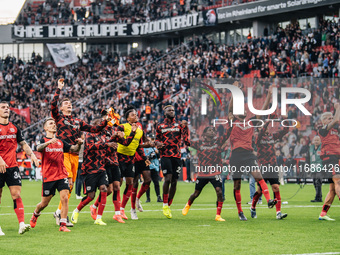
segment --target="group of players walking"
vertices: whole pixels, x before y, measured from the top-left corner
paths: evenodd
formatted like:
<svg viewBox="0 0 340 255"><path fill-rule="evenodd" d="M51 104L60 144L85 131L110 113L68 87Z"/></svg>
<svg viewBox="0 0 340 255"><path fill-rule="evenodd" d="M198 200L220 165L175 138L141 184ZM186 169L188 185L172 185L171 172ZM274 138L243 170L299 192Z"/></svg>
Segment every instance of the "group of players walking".
<svg viewBox="0 0 340 255"><path fill-rule="evenodd" d="M256 204L262 193L266 199L270 209L276 206L276 219L283 219L288 215L281 212L281 199L277 175L262 175L256 163L276 165L274 141L281 138L289 131L287 127L276 133L269 133L266 124L260 131L256 139L257 157L253 151L254 128L237 124L227 130L225 135L218 137L214 128L209 126L204 130L200 141L190 143L187 121L176 122L174 106L170 105L164 107L164 121L157 126L155 142L146 137L138 120L137 111L133 106L129 106L123 111L127 123L116 126L107 124L112 121L107 114L94 116L90 125L79 119L72 116L72 104L69 98L62 99L58 105L59 97L64 85L63 79L59 79L57 90L51 103L52 117L45 119L43 126L46 136L42 138L37 148L42 155L42 172L43 182L41 202L36 206L29 224L24 224L24 207L20 196L21 188L21 177L16 161L16 151L18 142L34 164L38 165L37 158L22 137L20 129L9 121L9 105L5 102L0 102L0 199L5 182L9 188L14 204L14 209L19 221L19 235L35 227L42 210L47 207L57 189L60 194L60 204L54 215L60 231L69 232L69 227L78 222L79 212L95 198L96 190L100 191L96 200L90 207L91 215L96 225L106 225L102 218L108 197L111 193L115 211L113 219L122 224L128 219L125 213L125 206L131 196L131 219L138 219L136 208L143 211L140 201L141 196L148 190L151 181L150 162L144 152L143 148L157 147L160 153L162 171L164 176L163 191L163 214L168 218L172 218L170 207L173 201L181 168L180 151L181 142L196 149L200 165L222 165L221 147L229 138L232 152L229 164L237 170L233 175L234 195L240 220L247 221L241 206L241 166L254 167L250 173L259 185L254 196L250 210L252 218L256 218ZM336 104L334 118L331 112L324 113L321 118L324 126L319 132L322 142L322 150L325 164L335 164L340 155L340 144L337 126L340 120L340 105ZM222 189L222 180L219 173L206 173L197 177L194 193L189 198L181 213L186 216L190 208L206 184L210 182L214 186L217 196L217 204L216 221L226 221L220 216L223 204ZM74 210L69 221L68 216L68 202L77 174L79 157L77 153L84 142L84 160L80 170L83 176L85 196ZM326 197L320 219L331 220L326 214L336 195L340 198L340 176L335 171L330 178L330 190ZM242 123L247 115L234 116L230 106L229 118ZM271 96L271 90L269 90L263 109L268 107ZM121 202L120 189L124 179L126 183L122 201ZM274 199L270 198L267 182L268 180L274 193ZM143 175L143 184L137 194L139 176ZM82 130L86 134L82 140ZM0 227L0 236L4 234Z"/></svg>

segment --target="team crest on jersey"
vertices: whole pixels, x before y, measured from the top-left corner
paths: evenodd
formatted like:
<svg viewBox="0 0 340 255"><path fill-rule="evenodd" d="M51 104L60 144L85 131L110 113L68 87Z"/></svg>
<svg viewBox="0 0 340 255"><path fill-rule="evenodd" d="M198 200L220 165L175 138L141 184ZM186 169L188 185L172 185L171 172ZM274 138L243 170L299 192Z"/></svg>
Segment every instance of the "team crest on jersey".
<svg viewBox="0 0 340 255"><path fill-rule="evenodd" d="M11 133L12 132L15 132L15 129L14 128L10 128Z"/></svg>
<svg viewBox="0 0 340 255"><path fill-rule="evenodd" d="M99 140L96 136L95 139L97 142Z"/></svg>
<svg viewBox="0 0 340 255"><path fill-rule="evenodd" d="M58 140L58 145L61 146L61 144Z"/></svg>
<svg viewBox="0 0 340 255"><path fill-rule="evenodd" d="M49 195L50 191L49 190L45 190L44 193L45 195Z"/></svg>

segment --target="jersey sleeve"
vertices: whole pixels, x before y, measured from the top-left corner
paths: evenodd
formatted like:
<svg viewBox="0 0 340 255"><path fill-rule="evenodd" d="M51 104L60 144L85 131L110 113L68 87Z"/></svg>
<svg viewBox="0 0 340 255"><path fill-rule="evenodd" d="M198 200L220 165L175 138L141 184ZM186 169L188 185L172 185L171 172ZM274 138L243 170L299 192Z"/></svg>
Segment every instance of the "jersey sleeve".
<svg viewBox="0 0 340 255"><path fill-rule="evenodd" d="M58 88L56 91L51 103L51 107L52 117L56 120L60 117L59 114L58 104L58 100L60 95L61 90Z"/></svg>
<svg viewBox="0 0 340 255"><path fill-rule="evenodd" d="M66 142L67 141L62 140L63 146L63 152L66 153L70 151L71 145Z"/></svg>
<svg viewBox="0 0 340 255"><path fill-rule="evenodd" d="M16 136L17 142L18 143L23 142L21 141L25 141L24 140L21 129L17 126L13 124L16 128L17 130Z"/></svg>
<svg viewBox="0 0 340 255"><path fill-rule="evenodd" d="M121 138L117 136L116 136L111 139L110 138L110 142L116 142L121 144L125 146L127 146L132 142L135 135L135 133L136 132L132 131L131 132L127 138Z"/></svg>
<svg viewBox="0 0 340 255"><path fill-rule="evenodd" d="M161 136L160 125L157 125L156 130L156 141L158 142L162 142Z"/></svg>
<svg viewBox="0 0 340 255"><path fill-rule="evenodd" d="M189 135L189 130L188 126L181 126L181 131L183 142L184 140L185 145L190 146Z"/></svg>
<svg viewBox="0 0 340 255"><path fill-rule="evenodd" d="M106 127L107 123L107 122L108 121L104 120L97 126L95 126L88 124L81 120L80 123L80 130L83 131L89 132L92 133L98 133L103 129Z"/></svg>

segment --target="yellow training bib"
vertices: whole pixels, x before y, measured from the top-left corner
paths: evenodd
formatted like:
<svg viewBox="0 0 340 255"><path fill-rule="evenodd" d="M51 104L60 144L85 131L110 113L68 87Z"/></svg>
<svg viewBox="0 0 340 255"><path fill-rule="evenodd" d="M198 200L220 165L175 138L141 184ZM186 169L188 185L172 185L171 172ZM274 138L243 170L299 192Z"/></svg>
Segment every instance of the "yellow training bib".
<svg viewBox="0 0 340 255"><path fill-rule="evenodd" d="M136 131L135 135L131 143L127 146L125 146L119 143L118 144L117 152L124 155L133 156L135 155L136 150L138 147L140 143L140 141L143 135L143 131L138 127ZM124 125L124 131L125 135L124 138L126 138L130 135L131 131L131 126L129 123L122 124L123 127Z"/></svg>

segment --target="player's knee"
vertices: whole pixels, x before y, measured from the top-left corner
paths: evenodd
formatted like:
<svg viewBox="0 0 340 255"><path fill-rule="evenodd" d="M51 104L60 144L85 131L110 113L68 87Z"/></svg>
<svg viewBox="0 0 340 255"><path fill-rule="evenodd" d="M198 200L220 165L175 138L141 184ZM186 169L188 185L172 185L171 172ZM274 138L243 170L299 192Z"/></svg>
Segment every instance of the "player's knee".
<svg viewBox="0 0 340 255"><path fill-rule="evenodd" d="M93 200L95 196L95 192L90 192L89 194L88 192L88 197L92 200Z"/></svg>
<svg viewBox="0 0 340 255"><path fill-rule="evenodd" d="M20 198L20 191L16 191L11 193L12 200L15 200Z"/></svg>
<svg viewBox="0 0 340 255"><path fill-rule="evenodd" d="M120 190L120 184L119 183L115 183L113 186L113 190L116 191Z"/></svg>
<svg viewBox="0 0 340 255"><path fill-rule="evenodd" d="M105 185L101 185L100 188L100 192L107 192L108 190L107 186Z"/></svg>
<svg viewBox="0 0 340 255"><path fill-rule="evenodd" d="M201 190L195 190L195 193L194 191L193 195L196 199L200 194L201 192Z"/></svg>
<svg viewBox="0 0 340 255"><path fill-rule="evenodd" d="M273 185L272 188L273 192L279 192L279 185L275 184L277 185Z"/></svg>

